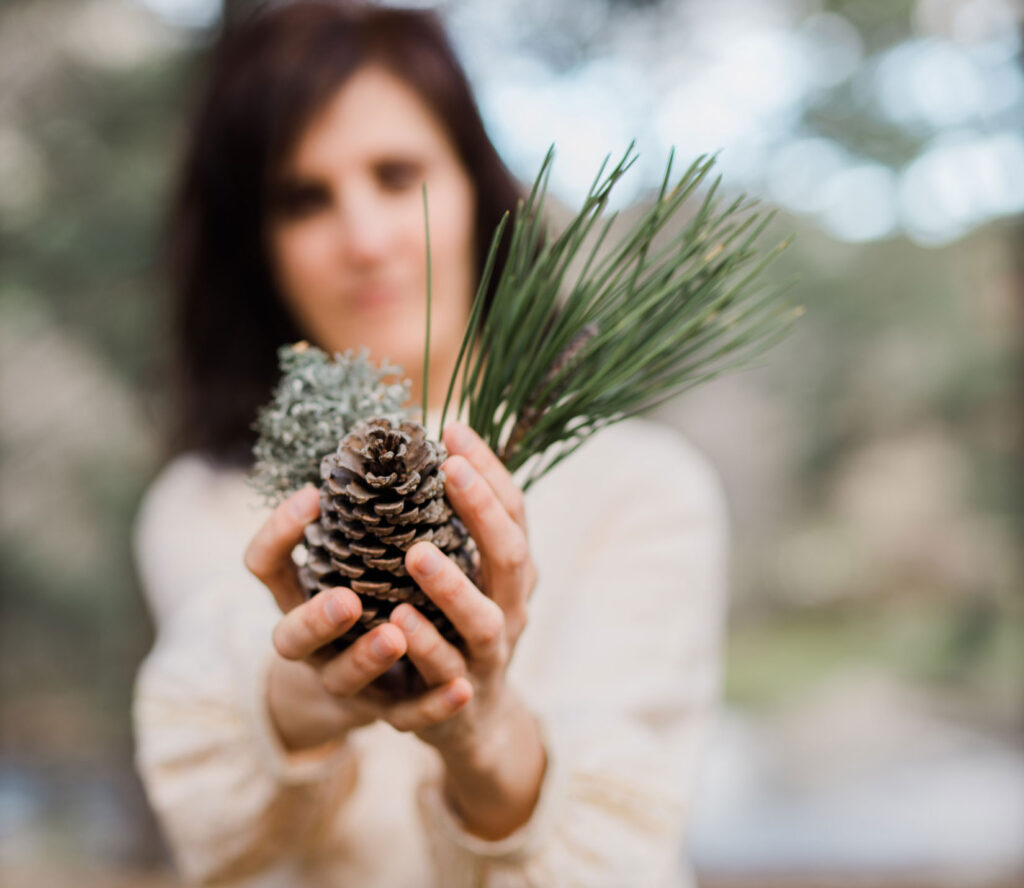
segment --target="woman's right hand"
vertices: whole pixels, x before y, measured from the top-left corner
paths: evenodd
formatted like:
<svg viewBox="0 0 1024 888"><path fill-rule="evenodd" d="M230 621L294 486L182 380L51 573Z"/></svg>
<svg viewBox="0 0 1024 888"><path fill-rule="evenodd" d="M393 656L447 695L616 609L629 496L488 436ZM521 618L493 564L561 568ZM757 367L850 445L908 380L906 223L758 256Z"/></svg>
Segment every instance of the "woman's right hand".
<svg viewBox="0 0 1024 888"><path fill-rule="evenodd" d="M337 654L317 653L327 644L347 631L359 618L362 606L357 595L346 587L323 591L307 601L300 584L291 551L302 541L306 525L320 514L318 490L309 484L278 505L248 545L244 559L247 568L269 588L284 615L273 631L274 656L268 678L267 705L273 722L286 748L295 752L343 737L353 728L370 723L380 716L379 694L367 687L406 653L405 634L391 622L380 625Z"/></svg>

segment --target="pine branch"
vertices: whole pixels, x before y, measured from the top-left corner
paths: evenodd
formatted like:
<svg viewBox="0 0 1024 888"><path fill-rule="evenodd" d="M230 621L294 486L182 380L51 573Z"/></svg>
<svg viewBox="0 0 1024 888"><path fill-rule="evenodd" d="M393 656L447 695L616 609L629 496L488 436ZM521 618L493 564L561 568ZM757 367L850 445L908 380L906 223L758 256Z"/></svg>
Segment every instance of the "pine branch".
<svg viewBox="0 0 1024 888"><path fill-rule="evenodd" d="M500 456L503 462L508 463L514 454L517 447L533 425L538 421L544 408L558 398L569 383L569 377L564 378L559 382L560 377L570 374L578 354L588 341L597 335L597 325L591 322L578 333L550 368L538 391L528 400L533 402L526 407L513 427Z"/></svg>
<svg viewBox="0 0 1024 888"><path fill-rule="evenodd" d="M524 490L565 459L598 430L657 405L694 386L746 365L782 338L801 311L780 302L781 288L764 285L763 271L787 243L763 253L756 243L773 217L744 196L720 206L720 176L713 180L689 221L670 234L678 214L709 178L715 158L698 157L671 188L672 154L655 201L613 245L605 246L617 214L604 217L611 189L636 161L632 143L617 164L605 174L610 156L603 162L578 213L557 237L549 236L542 220L554 149L549 149L529 196L520 202L511 221L508 253L488 311L484 309L497 255L511 217L507 212L495 230L446 396L441 427L461 375L459 406L475 429L512 471L531 462ZM399 367L371 365L366 353L329 356L304 342L278 350L283 376L272 401L260 412L252 484L272 505L307 482L317 482L320 461L358 421L375 417L404 418L409 384L389 384L384 378L402 373ZM424 186L424 222L427 229L427 325L423 401L426 405L429 358L431 275L427 194ZM592 241L579 272L570 272L588 241Z"/></svg>
<svg viewBox="0 0 1024 888"><path fill-rule="evenodd" d="M556 238L545 233L542 220L554 149L548 151L528 198L519 202L512 224L508 255L485 318L482 303L493 274L493 259L506 227L507 215L496 232L449 387L449 398L461 373L460 405L471 424L512 471L534 460L524 488L544 475L599 429L658 404L699 383L740 367L781 338L800 311L780 301L781 288L765 285L762 271L787 246L785 242L764 254L755 244L773 217L743 195L723 207L719 198L721 178L715 178L690 220L662 245L659 241L710 174L716 158L699 156L670 189L672 154L655 201L619 240L601 253L615 217L603 218L611 190L636 160L632 143L617 164L605 175L606 157L578 213ZM569 271L594 229L599 231L580 271L573 277Z"/></svg>

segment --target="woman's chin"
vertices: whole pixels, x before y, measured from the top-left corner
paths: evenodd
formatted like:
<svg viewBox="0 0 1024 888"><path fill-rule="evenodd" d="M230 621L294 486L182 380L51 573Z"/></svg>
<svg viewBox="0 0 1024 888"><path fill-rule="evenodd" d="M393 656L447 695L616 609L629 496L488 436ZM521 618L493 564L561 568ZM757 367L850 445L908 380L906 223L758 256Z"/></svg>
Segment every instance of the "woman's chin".
<svg viewBox="0 0 1024 888"><path fill-rule="evenodd" d="M333 338L323 338L321 347L331 352L345 353L347 351L358 353L364 349L368 349L370 361L378 365L385 362L391 365L398 365L404 375L409 375L410 371L420 370L424 359L422 334L413 342L402 341L394 338L383 340L378 337L369 336L359 339L349 336L343 339Z"/></svg>
<svg viewBox="0 0 1024 888"><path fill-rule="evenodd" d="M401 367L403 377L419 377L422 371L424 356L424 338L425 334L423 318L406 318L404 323L378 324L347 324L342 335L317 337L322 348L331 352L360 351L368 348L370 360L378 365L384 362ZM461 342L462 329L451 329L435 317L431 337L432 365L445 364L444 355L454 356Z"/></svg>

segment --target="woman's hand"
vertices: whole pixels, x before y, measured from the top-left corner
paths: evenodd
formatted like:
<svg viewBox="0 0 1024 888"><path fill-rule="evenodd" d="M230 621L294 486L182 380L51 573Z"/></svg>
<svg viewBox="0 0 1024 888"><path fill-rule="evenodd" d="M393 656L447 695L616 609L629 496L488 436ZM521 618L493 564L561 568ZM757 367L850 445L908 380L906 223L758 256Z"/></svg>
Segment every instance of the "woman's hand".
<svg viewBox="0 0 1024 888"><path fill-rule="evenodd" d="M455 422L445 430L444 440L451 456L444 465L447 496L475 540L480 553L479 589L447 556L430 543L420 543L408 551L405 565L426 595L447 615L467 644L465 655L446 641L429 621L407 602L394 609L388 623L379 626L336 655L323 654L320 649L354 625L361 612L360 598L347 588L327 590L306 601L290 554L302 539L305 526L319 515L318 491L310 485L280 504L249 544L245 565L270 589L284 615L272 634L276 654L268 684L268 709L287 748L302 749L344 736L351 729L380 718L438 748L446 765L446 792L468 827L486 838L500 838L525 821L534 807L545 767L545 754L535 719L506 683L505 674L515 645L526 624L526 606L537 579L529 553L522 494L498 458L469 427ZM396 701L369 685L406 653L428 684L428 690L413 699Z"/></svg>
<svg viewBox="0 0 1024 888"><path fill-rule="evenodd" d="M509 688L504 678L514 647L526 624L526 606L538 577L529 554L522 494L509 473L485 443L467 426L455 422L445 429L444 440L451 456L444 465L447 496L475 540L481 555L480 589L442 552L428 542L416 545L407 552L406 565L422 590L448 616L467 644L465 656L443 639L434 626L407 603L396 608L389 619L403 630L408 656L429 684L452 689L448 693L472 695L467 704L448 717L439 719L424 703L430 696L400 704L388 713L387 718L397 728L410 731L438 749L445 764L445 789L449 803L459 814L466 828L486 839L501 839L527 821L534 810L546 767L546 755L535 717Z"/></svg>
<svg viewBox="0 0 1024 888"><path fill-rule="evenodd" d="M284 745L293 752L343 737L348 731L382 717L396 724L406 717L384 692L369 686L407 652L404 632L390 623L379 625L337 654L322 652L323 647L353 626L361 615L361 602L355 593L344 587L326 590L306 601L291 554L303 537L305 526L319 515L319 492L310 485L280 503L250 542L245 554L246 567L269 588L284 615L272 633L276 655L269 672L267 694L268 709ZM448 718L469 699L464 678L434 688L418 699L424 717L438 721Z"/></svg>
<svg viewBox="0 0 1024 888"><path fill-rule="evenodd" d="M376 627L340 653L327 655L322 649L354 625L362 612L359 597L347 588L330 589L306 601L291 554L303 538L304 528L319 515L319 492L309 485L280 504L253 538L244 556L247 568L269 588L284 615L272 634L276 654L268 680L268 708L285 746L294 751L323 743L380 718L400 730L413 731L425 741L463 756L478 749L481 737L494 738L493 721L502 717L504 671L515 642L525 624L525 604L536 577L528 556L521 493L493 453L466 426L454 425L446 436L451 452L465 451L446 462L448 496L478 543L481 553L481 584L494 599L485 597L446 556L429 543L416 546L407 554L407 564L425 592L445 611L469 644L469 662L408 604L395 610L390 623ZM395 701L370 685L407 652L431 689L410 701ZM439 557L440 568L430 576L420 566L432 556ZM467 718L447 723L472 697L474 701ZM468 434L464 442L458 440L459 431Z"/></svg>
<svg viewBox="0 0 1024 888"><path fill-rule="evenodd" d="M299 582L291 551L302 541L305 526L319 515L319 493L311 484L278 505L250 542L244 557L247 568L269 588L284 615L273 631L274 656L268 677L267 702L271 717L286 748L297 751L342 737L351 729L371 722L378 717L377 707L362 691L401 657L405 649L404 635L389 625L383 625L361 637L343 652L330 657L317 651L354 625L362 611L359 597L347 588L328 589L307 601Z"/></svg>
<svg viewBox="0 0 1024 888"><path fill-rule="evenodd" d="M481 556L478 588L453 561L431 543L418 543L407 552L405 565L424 593L448 616L467 645L465 655L453 646L408 602L394 609L389 620L403 632L407 655L430 687L447 684L456 699L468 698L468 704L449 717L439 719L420 697L394 707L386 717L398 730L410 730L447 756L484 760L497 753L493 748L505 732L512 700L504 677L515 645L526 624L527 603L536 582L536 571L530 558L522 493L499 459L467 425L454 422L445 429L444 442L451 456L444 464L447 497L475 540Z"/></svg>

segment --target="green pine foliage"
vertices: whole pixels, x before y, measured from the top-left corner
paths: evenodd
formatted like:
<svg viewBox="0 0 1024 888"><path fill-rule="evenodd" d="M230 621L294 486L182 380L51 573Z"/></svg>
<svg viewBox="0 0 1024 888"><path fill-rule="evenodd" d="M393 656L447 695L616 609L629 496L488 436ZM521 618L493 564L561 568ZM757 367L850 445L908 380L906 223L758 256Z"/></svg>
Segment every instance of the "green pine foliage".
<svg viewBox="0 0 1024 888"><path fill-rule="evenodd" d="M264 497L268 505L274 505L307 483L320 484L319 469L321 459L336 449L340 440L361 420L377 417L387 417L397 422L408 417L404 405L409 399L408 382L387 381L401 375L402 368L385 363L378 367L369 361L368 351L328 354L317 347L302 343L280 347L278 354L282 375L271 401L261 410L255 426L260 435L254 449L255 463L248 482Z"/></svg>
<svg viewBox="0 0 1024 888"><path fill-rule="evenodd" d="M787 242L765 252L754 244L773 216L742 195L724 205L719 197L721 177L715 178L690 219L677 231L671 224L713 170L714 157L700 156L671 188L672 154L655 202L617 243L601 251L616 214L603 218L611 190L636 159L632 143L616 166L602 179L608 157L598 172L581 209L559 236L550 238L541 220L554 150L549 150L528 198L517 207L509 240L509 252L488 311L482 309L497 249L509 218L507 214L496 230L448 392L442 424L460 374L459 410L512 471L532 460L524 490L551 469L599 429L654 406L699 383L746 364L780 338L802 309L780 303L781 288L766 285L761 273ZM569 270L593 230L598 232L574 281Z"/></svg>
<svg viewBox="0 0 1024 888"><path fill-rule="evenodd" d="M714 157L699 156L671 188L672 155L655 201L616 244L601 250L617 215L603 216L612 188L636 160L632 143L616 166L602 178L608 158L598 172L581 209L558 236L549 236L542 219L554 148L549 150L528 198L518 203L509 239L509 252L488 311L483 308L498 248L511 216L507 213L495 231L446 398L441 429L460 375L459 411L512 471L530 463L522 488L528 488L599 429L650 408L699 383L745 365L779 339L802 310L780 301L781 288L767 285L761 272L788 243L763 251L755 243L773 216L742 195L724 205L719 196L721 177L716 177L685 224L678 224L684 208L712 173ZM272 505L308 482L317 483L319 462L359 420L376 417L407 418L408 387L384 382L402 369L369 364L366 353L330 356L302 342L279 351L283 377L272 402L260 413L252 483ZM430 319L430 247L426 191L424 187L428 293L424 389L426 398ZM570 267L583 257L582 269L570 276Z"/></svg>

